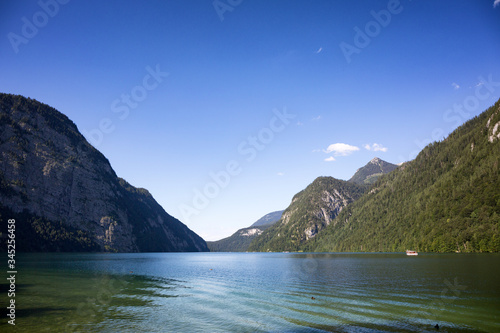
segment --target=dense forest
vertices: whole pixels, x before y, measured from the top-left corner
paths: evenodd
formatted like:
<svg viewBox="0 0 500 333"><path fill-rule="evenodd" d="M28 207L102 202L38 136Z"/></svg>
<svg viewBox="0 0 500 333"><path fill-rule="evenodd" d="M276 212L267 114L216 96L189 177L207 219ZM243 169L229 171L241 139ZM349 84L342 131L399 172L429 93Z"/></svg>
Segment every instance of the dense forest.
<svg viewBox="0 0 500 333"><path fill-rule="evenodd" d="M500 141L499 137L500 101L486 111L462 125L441 142L434 142L423 149L415 160L406 163L394 171L380 178L365 195L342 211L335 222L300 249L310 251L403 251L407 249L429 252L500 252Z"/></svg>
<svg viewBox="0 0 500 333"><path fill-rule="evenodd" d="M4 244L8 234L7 226L8 226L7 220L15 217L15 249L19 252L33 252L37 251L44 252L95 252L100 251L100 247L87 232L69 226L60 221L50 221L45 218L34 216L28 212L15 213L0 204L0 232L2 240L2 246L0 246L0 251L5 251L7 247Z"/></svg>

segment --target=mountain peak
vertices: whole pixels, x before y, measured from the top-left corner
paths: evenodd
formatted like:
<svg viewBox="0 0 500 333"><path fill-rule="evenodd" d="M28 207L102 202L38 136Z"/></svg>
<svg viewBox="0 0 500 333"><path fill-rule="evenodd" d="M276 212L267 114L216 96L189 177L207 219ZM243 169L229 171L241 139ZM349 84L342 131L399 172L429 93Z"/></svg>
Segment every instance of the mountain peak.
<svg viewBox="0 0 500 333"><path fill-rule="evenodd" d="M387 162L377 157L375 157L363 167L358 169L351 179L348 181L360 184L372 184L382 175L390 172L397 168L397 166L393 164Z"/></svg>

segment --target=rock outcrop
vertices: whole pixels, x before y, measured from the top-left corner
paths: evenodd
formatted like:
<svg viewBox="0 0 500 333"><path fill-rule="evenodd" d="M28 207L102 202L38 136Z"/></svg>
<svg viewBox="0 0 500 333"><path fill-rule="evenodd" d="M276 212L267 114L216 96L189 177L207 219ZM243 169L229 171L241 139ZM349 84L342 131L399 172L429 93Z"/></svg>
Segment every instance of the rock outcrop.
<svg viewBox="0 0 500 333"><path fill-rule="evenodd" d="M366 191L367 187L362 185L337 179L330 177L319 177L305 189L295 195L290 205L284 212L280 220L271 227L266 230L258 237L253 241L249 249L251 251L287 251L298 250L302 244L308 240L313 238L332 222L335 218L347 205L356 200Z"/></svg>

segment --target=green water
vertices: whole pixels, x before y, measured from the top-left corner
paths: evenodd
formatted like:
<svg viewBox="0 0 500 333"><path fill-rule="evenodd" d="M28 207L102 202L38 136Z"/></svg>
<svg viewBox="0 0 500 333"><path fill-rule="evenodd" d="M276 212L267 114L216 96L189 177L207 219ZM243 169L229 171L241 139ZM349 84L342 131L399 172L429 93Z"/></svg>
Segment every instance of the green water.
<svg viewBox="0 0 500 333"><path fill-rule="evenodd" d="M500 255L494 254L422 254L417 257L408 257L404 254L202 253L150 253L142 254L18 254L16 281L16 310L15 327L7 323L9 319L4 313L0 321L0 332L436 332L434 325L438 324L441 332L500 332ZM1 291L3 310L8 304L8 285L4 283Z"/></svg>

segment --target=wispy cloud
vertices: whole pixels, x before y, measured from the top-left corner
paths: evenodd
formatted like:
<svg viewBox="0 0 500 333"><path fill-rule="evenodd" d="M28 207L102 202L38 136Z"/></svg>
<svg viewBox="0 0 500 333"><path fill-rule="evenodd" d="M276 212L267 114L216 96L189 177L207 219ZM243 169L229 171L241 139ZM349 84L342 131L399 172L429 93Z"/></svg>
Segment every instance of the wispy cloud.
<svg viewBox="0 0 500 333"><path fill-rule="evenodd" d="M328 148L323 152L327 153L331 153L333 152L335 156L345 156L349 155L355 151L359 151L359 147L358 147L343 143L336 143L328 146Z"/></svg>
<svg viewBox="0 0 500 333"><path fill-rule="evenodd" d="M372 143L374 144L365 144L363 147L367 150L372 151L376 151L387 152L388 150L388 148L383 146L383 145L376 143Z"/></svg>
<svg viewBox="0 0 500 333"><path fill-rule="evenodd" d="M323 48L321 47L314 53L319 54L321 51L322 53ZM500 1L500 0L496 0L499 1Z"/></svg>
<svg viewBox="0 0 500 333"><path fill-rule="evenodd" d="M460 88L460 84L459 86L458 84L454 82L451 84L454 89L457 90ZM499 1L500 1L500 0L497 0Z"/></svg>
<svg viewBox="0 0 500 333"><path fill-rule="evenodd" d="M317 115L319 116L312 118L313 121L320 121L318 120L322 119L321 115Z"/></svg>
<svg viewBox="0 0 500 333"><path fill-rule="evenodd" d="M299 121L298 121L296 125L299 126L305 125L301 122Z"/></svg>
<svg viewBox="0 0 500 333"><path fill-rule="evenodd" d="M500 6L500 0L495 0L493 6L494 7L498 6L499 4Z"/></svg>
<svg viewBox="0 0 500 333"><path fill-rule="evenodd" d="M278 172L277 175L280 176L284 176L284 173L282 172Z"/></svg>
<svg viewBox="0 0 500 333"><path fill-rule="evenodd" d="M312 152L315 153L322 152L322 149L313 149Z"/></svg>
<svg viewBox="0 0 500 333"><path fill-rule="evenodd" d="M329 162L335 161L335 158L332 156L329 157L325 159L324 160L324 161Z"/></svg>

